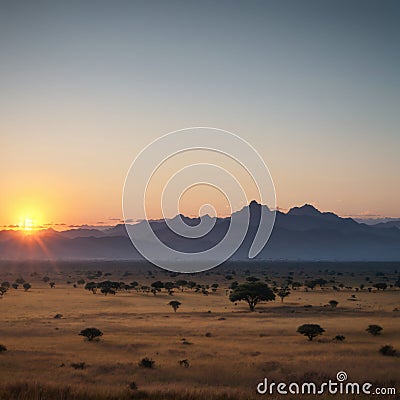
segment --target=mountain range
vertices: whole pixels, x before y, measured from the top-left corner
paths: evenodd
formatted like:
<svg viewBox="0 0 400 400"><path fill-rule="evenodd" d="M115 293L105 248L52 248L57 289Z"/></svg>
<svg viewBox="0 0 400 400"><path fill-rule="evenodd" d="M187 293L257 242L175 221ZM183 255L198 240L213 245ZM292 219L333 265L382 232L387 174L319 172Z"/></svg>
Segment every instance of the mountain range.
<svg viewBox="0 0 400 400"><path fill-rule="evenodd" d="M294 207L286 213L277 211L274 227L269 241L255 259L262 260L315 261L400 261L400 221L394 221L372 225L367 225L348 218L343 218L331 212L321 212L311 205L306 204L300 207ZM59 231L48 229L37 231L32 235L16 230L0 230L0 260L22 260L27 259L50 260L139 260L143 259L128 237L127 227L131 233L140 235L146 220L126 226L121 224L103 230L92 228L82 228ZM214 227L209 233L198 239L183 238L171 231L164 219L148 221L157 237L171 248L187 252L196 252L206 250L220 241L224 236L229 228L231 217L217 218L206 215L198 218L181 217L188 226L198 225L203 218L213 219ZM235 214L240 217L250 211L250 224L243 243L232 257L232 260L247 260L249 249L258 228L261 213L272 213L266 206L253 201Z"/></svg>

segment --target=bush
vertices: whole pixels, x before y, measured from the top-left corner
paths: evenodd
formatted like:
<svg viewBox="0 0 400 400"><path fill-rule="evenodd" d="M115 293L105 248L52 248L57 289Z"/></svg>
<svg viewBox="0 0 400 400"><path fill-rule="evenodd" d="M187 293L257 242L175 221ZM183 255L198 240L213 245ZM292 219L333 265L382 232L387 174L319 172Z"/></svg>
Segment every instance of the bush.
<svg viewBox="0 0 400 400"><path fill-rule="evenodd" d="M92 341L97 338L98 338L104 334L98 329L96 328L86 328L79 333L80 336L82 336L86 337L88 341Z"/></svg>
<svg viewBox="0 0 400 400"><path fill-rule="evenodd" d="M386 345L382 347L381 347L379 351L382 355L387 356L395 356L397 355L397 351L393 348L394 347L390 345Z"/></svg>
<svg viewBox="0 0 400 400"><path fill-rule="evenodd" d="M0 353L7 351L7 350L6 346L5 346L1 344L0 345Z"/></svg>
<svg viewBox="0 0 400 400"><path fill-rule="evenodd" d="M377 336L381 334L381 332L383 329L381 326L372 324L374 325L369 325L367 329L365 330L369 333L374 336Z"/></svg>
<svg viewBox="0 0 400 400"><path fill-rule="evenodd" d="M84 362L81 362L77 363L71 363L71 367L77 370L82 370L86 368L86 363Z"/></svg>
<svg viewBox="0 0 400 400"><path fill-rule="evenodd" d="M345 340L345 336L343 335L336 335L333 340L337 341L338 342L343 342Z"/></svg>
<svg viewBox="0 0 400 400"><path fill-rule="evenodd" d="M183 360L179 360L178 362L180 366L187 368L189 368L190 364L188 360L186 359L181 359Z"/></svg>
<svg viewBox="0 0 400 400"><path fill-rule="evenodd" d="M26 281L23 285L24 290L27 291L31 288L31 285L27 282Z"/></svg>
<svg viewBox="0 0 400 400"><path fill-rule="evenodd" d="M129 388L132 390L137 390L138 388L137 384L133 381L129 384Z"/></svg>
<svg viewBox="0 0 400 400"><path fill-rule="evenodd" d="M332 301L329 301L329 305L333 308L336 308L338 304L338 301L334 300L330 300Z"/></svg>
<svg viewBox="0 0 400 400"><path fill-rule="evenodd" d="M146 357L141 360L140 359L139 364L138 362L139 367L148 368L154 368L155 361L147 357Z"/></svg>

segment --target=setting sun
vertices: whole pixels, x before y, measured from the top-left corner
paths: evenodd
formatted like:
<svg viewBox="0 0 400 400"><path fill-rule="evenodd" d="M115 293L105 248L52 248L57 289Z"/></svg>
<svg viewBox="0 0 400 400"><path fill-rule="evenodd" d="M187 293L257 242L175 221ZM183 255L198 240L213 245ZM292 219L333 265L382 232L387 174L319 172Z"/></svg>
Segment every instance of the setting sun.
<svg viewBox="0 0 400 400"><path fill-rule="evenodd" d="M31 232L35 230L39 229L40 225L35 218L31 217L23 217L25 218L21 218L19 223L18 225L20 229L27 232Z"/></svg>

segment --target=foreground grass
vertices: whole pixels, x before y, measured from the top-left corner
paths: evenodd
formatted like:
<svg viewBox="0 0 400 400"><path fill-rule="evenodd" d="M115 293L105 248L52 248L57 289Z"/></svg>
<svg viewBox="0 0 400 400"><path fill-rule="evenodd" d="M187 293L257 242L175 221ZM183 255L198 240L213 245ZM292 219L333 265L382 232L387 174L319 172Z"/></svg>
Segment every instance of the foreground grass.
<svg viewBox="0 0 400 400"><path fill-rule="evenodd" d="M0 386L0 399L3 400L133 400L137 399L170 400L244 400L253 398L242 393L236 392L230 392L210 393L210 391L194 390L183 390L177 391L173 390L163 391L154 391L150 392L137 390L131 391L128 390L117 393L102 393L91 390L75 389L68 386L55 386L24 382Z"/></svg>
<svg viewBox="0 0 400 400"><path fill-rule="evenodd" d="M204 390L183 390L151 391L151 392L135 390L136 391L122 391L118 393L97 393L92 390L88 391L83 389L74 389L68 386L55 386L24 382L0 386L0 399L3 400L139 400L143 399L160 400L254 400L264 397L256 394L252 395L239 392L215 392ZM362 395L330 395L326 394L321 396L309 395L298 396L284 395L268 395L267 397L272 400L284 399L293 400L299 398L307 399L316 397L322 400L332 399L365 400L370 399L370 396ZM394 395L392 396L382 396L388 400L394 400L399 398Z"/></svg>

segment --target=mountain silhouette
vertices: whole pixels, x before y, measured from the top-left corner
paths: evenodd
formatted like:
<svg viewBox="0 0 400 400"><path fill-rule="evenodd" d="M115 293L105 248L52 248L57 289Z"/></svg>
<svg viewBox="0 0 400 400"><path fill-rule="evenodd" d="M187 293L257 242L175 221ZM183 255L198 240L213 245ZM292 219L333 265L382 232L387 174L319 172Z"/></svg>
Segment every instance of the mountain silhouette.
<svg viewBox="0 0 400 400"><path fill-rule="evenodd" d="M257 256L256 260L325 261L400 261L400 221L370 225L359 223L350 218L342 218L332 212L321 212L312 205L291 208L287 213L276 211L274 228L267 244ZM144 240L148 239L143 233L146 220L130 225L119 224L113 227L101 230L87 227L58 232L52 229L41 230L30 235L20 231L8 230L0 231L0 259L7 260L39 259L82 260L90 259L101 260L139 260L143 259L128 237L127 229L134 235ZM158 239L173 249L193 253L206 250L216 245L227 233L233 216L247 225L247 215L250 216L248 229L242 244L233 256L232 260L248 260L249 250L258 229L261 215L272 216L272 211L266 206L253 201L230 217L218 218L207 216L192 218L180 214L167 222L181 218L188 228L198 225L203 219L213 223L213 227L206 235L195 239L183 237L172 231L164 219L148 221Z"/></svg>

